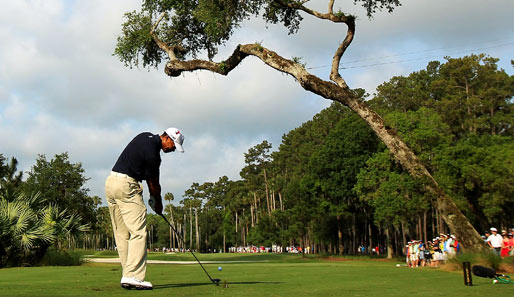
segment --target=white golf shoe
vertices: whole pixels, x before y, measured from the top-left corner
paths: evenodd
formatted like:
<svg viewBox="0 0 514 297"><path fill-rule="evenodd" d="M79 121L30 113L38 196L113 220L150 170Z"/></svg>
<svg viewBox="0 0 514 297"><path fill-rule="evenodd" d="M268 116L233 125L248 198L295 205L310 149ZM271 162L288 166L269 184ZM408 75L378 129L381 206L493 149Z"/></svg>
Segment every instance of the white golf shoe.
<svg viewBox="0 0 514 297"><path fill-rule="evenodd" d="M139 280L135 278L123 277L122 277L121 281L121 285L124 289L128 289L129 290L133 288L137 289L138 290L152 290L153 288L152 284L150 282L144 281Z"/></svg>

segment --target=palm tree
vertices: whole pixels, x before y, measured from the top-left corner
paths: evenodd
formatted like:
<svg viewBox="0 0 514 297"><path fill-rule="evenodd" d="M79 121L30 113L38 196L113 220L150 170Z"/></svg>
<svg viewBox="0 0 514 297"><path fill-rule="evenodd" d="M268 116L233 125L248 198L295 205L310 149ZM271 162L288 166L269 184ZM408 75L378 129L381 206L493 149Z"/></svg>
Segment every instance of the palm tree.
<svg viewBox="0 0 514 297"><path fill-rule="evenodd" d="M61 249L63 241L67 238L74 239L79 233L88 230L88 225L79 225L80 220L80 216L68 215L65 209L61 211L56 205L44 205L45 200L39 193L28 195L22 192L17 195L13 201L6 200L4 193L0 193L0 243L0 267L7 266L32 265L38 262L44 255L49 247L54 243Z"/></svg>
<svg viewBox="0 0 514 297"><path fill-rule="evenodd" d="M167 202L168 200L168 205L166 208L168 211L170 215L170 220L172 224L174 224L173 215L173 208L170 202L174 200L174 195L171 193L169 192L164 195L164 198ZM170 248L172 248L174 244L174 234L173 234L171 226L169 227L170 243Z"/></svg>
<svg viewBox="0 0 514 297"><path fill-rule="evenodd" d="M7 200L3 192L0 202L0 241L3 245L0 249L0 254L2 257L0 261L0 266L19 264L24 265L28 261L27 256L35 246L46 249L55 239L51 221L41 220L32 207L40 200L38 194L30 196L24 194L20 194L12 201Z"/></svg>

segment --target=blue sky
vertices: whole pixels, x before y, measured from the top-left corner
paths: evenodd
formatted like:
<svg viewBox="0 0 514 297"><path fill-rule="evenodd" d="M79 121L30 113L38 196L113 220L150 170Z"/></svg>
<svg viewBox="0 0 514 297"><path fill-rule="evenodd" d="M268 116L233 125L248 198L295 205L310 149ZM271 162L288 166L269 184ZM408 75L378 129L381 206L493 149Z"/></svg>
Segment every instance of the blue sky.
<svg viewBox="0 0 514 297"><path fill-rule="evenodd" d="M41 0L37 1L9 0L1 2L0 19L0 153L7 157L15 157L20 161L19 170L29 171L38 154L45 154L48 159L59 153L68 152L72 161L82 163L90 180L86 186L91 189L90 194L103 197L103 183L122 149L139 132L148 131L159 133L170 126L179 127L185 136L185 154L171 153L162 156L161 181L164 192L172 192L178 199L193 182L213 181L224 174L235 180L244 164L244 152L267 138L276 149L280 143L282 135L306 121L331 103L305 91L290 77L271 69L255 58L248 58L226 77L206 72L189 73L177 78L167 78L161 69L128 69L112 55L125 12L138 9L141 2L133 0L87 1ZM372 95L377 85L397 75L405 75L424 68L430 60L443 60L444 56L460 57L472 53L485 53L501 59L499 65L510 74L514 72L509 60L514 59L514 20L511 15L514 10L514 0L490 0L486 6L482 0L428 0L406 1L392 13L379 13L370 21L363 10L347 0L336 2L336 8L355 13L358 17L355 40L343 58L343 62L358 61L344 66L357 68L342 69L341 74L352 88L364 88ZM266 27L261 20L248 20L220 52L216 59L223 59L232 52L236 44L259 42L285 57L301 57L315 75L328 79L332 54L346 33L346 27L306 16L298 35L288 36L286 30L277 26ZM328 1L318 0L306 5L324 12Z"/></svg>

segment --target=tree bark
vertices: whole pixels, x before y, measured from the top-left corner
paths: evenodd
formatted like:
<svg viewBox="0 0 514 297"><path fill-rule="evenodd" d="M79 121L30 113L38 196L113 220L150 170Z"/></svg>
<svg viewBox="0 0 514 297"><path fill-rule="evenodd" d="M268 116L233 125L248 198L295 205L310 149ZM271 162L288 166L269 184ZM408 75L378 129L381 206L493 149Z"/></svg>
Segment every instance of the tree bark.
<svg viewBox="0 0 514 297"><path fill-rule="evenodd" d="M428 210L425 210L423 214L423 227L424 235L423 239L425 244L427 243L427 213Z"/></svg>
<svg viewBox="0 0 514 297"><path fill-rule="evenodd" d="M271 216L271 203L269 195L269 191L267 179L266 169L264 167L263 173L264 171L265 188L266 197L267 203L268 216Z"/></svg>
<svg viewBox="0 0 514 297"><path fill-rule="evenodd" d="M255 212L255 224L258 224L259 220L258 219L258 212L257 199L256 192L254 192L254 198L255 204L254 208Z"/></svg>
<svg viewBox="0 0 514 297"><path fill-rule="evenodd" d="M184 208L184 213L183 230L184 235L183 240L184 238L183 243L183 248L186 249L186 245L185 241L187 240L187 228L186 224L187 222L186 211Z"/></svg>
<svg viewBox="0 0 514 297"><path fill-rule="evenodd" d="M193 219L192 212L192 207L190 207L189 209L190 221L190 225L189 223L190 229L190 243L189 247L191 251L193 248L193 228L192 217Z"/></svg>
<svg viewBox="0 0 514 297"><path fill-rule="evenodd" d="M352 215L352 225L351 229L352 233L352 242L351 247L352 249L351 254L355 254L357 245L356 242L356 216L355 211Z"/></svg>
<svg viewBox="0 0 514 297"><path fill-rule="evenodd" d="M272 191L271 198L271 209L273 212L276 208L276 204L275 193L276 192Z"/></svg>
<svg viewBox="0 0 514 297"><path fill-rule="evenodd" d="M406 237L406 233L405 229L404 224L405 223L401 222L401 226L402 238L402 246L405 246L407 243Z"/></svg>
<svg viewBox="0 0 514 297"><path fill-rule="evenodd" d="M343 241L342 222L342 216L340 215L337 216L338 235L338 241L339 255L343 255L344 249Z"/></svg>
<svg viewBox="0 0 514 297"><path fill-rule="evenodd" d="M432 232L432 237L435 237L436 231L436 227L437 223L436 218L436 211L434 207L431 207L432 211L431 225L433 226L431 226Z"/></svg>
<svg viewBox="0 0 514 297"><path fill-rule="evenodd" d="M386 240L387 258L390 259L392 258L393 252L393 248L392 246L389 227L386 227L385 230Z"/></svg>
<svg viewBox="0 0 514 297"><path fill-rule="evenodd" d="M199 251L200 249L200 237L199 233L198 218L198 208L195 208L195 222L196 240L196 250Z"/></svg>
<svg viewBox="0 0 514 297"><path fill-rule="evenodd" d="M173 248L174 248L174 234L173 234L171 226L169 227L170 243L170 249ZM173 209L174 208L170 207L170 217L171 223L175 226L173 214Z"/></svg>
<svg viewBox="0 0 514 297"><path fill-rule="evenodd" d="M278 193L279 197L280 207L281 211L284 211L282 199L281 192L279 191Z"/></svg>
<svg viewBox="0 0 514 297"><path fill-rule="evenodd" d="M371 223L368 224L369 236L369 243L367 251L370 251L373 246L373 240L372 231L372 227Z"/></svg>

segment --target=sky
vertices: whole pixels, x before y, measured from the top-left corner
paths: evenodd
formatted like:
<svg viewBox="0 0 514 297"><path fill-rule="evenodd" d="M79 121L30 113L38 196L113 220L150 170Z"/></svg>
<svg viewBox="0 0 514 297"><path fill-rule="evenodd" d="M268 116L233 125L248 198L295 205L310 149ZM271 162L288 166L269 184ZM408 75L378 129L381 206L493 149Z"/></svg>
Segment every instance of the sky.
<svg viewBox="0 0 514 297"><path fill-rule="evenodd" d="M282 136L307 121L331 102L307 92L291 77L270 68L254 57L247 58L226 77L204 71L184 74L176 78L168 78L161 67L157 69L127 68L113 54L125 12L139 10L142 1L130 0L5 0L0 11L0 154L8 158L15 157L19 162L18 168L26 177L39 154L45 155L48 161L57 154L68 152L71 163L81 163L89 180L85 186L90 190L89 195L104 197L104 182L119 155L128 142L140 132L162 133L168 127L178 127L185 137L184 153L162 153L161 182L163 193L172 192L178 201L193 182L216 181L223 174L236 181L244 164L244 152L264 140L271 142L275 151L280 144ZM380 12L371 19L366 17L364 9L349 0L337 0L334 8L357 15L356 34L353 42L343 57L341 74L351 88L363 88L372 95L377 86L395 76L406 75L424 68L430 60L444 61L445 56L456 58L471 54L484 53L500 59L498 65L512 76L514 69L510 63L514 56L514 0L426 0L406 1L392 13ZM347 32L345 25L319 20L305 14L299 33L290 36L285 29L276 25L267 25L258 19L247 20L215 57L216 61L225 59L237 45L257 42L286 58L299 57L311 73L328 81L332 56ZM326 13L328 0L314 0L305 5ZM145 201L149 194L145 185Z"/></svg>

